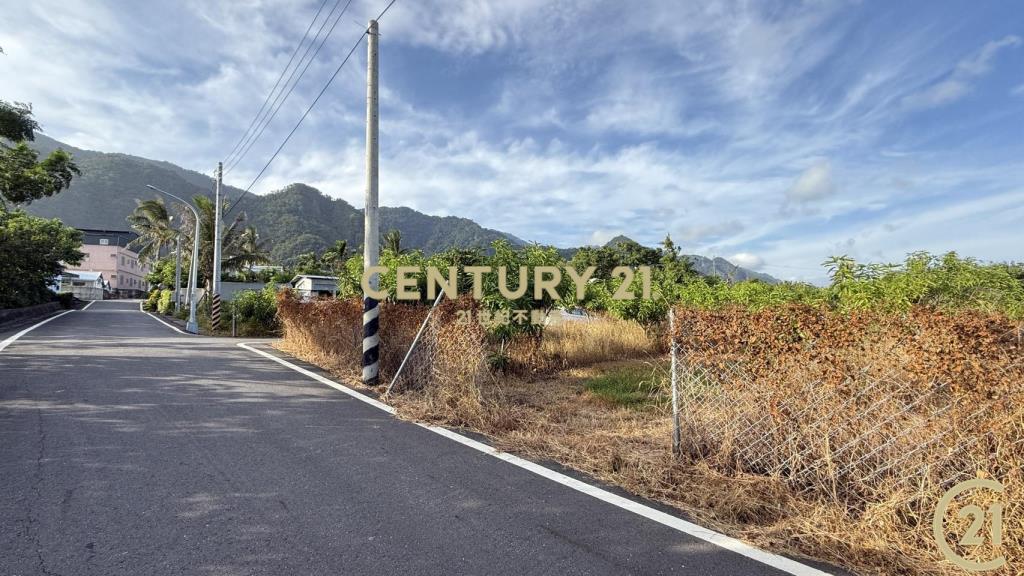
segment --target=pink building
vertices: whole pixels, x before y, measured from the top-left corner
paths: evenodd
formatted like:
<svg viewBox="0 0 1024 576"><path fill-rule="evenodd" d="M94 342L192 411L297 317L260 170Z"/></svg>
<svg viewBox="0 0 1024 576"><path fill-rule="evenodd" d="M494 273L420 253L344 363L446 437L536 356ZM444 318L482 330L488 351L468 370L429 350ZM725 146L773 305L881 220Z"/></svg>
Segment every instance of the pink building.
<svg viewBox="0 0 1024 576"><path fill-rule="evenodd" d="M67 269L70 271L101 272L116 296L132 298L141 297L148 287L145 277L150 271L149 265L140 263L136 252L126 246L138 236L135 232L128 231L80 229L83 234L83 244L81 251L86 254L81 264Z"/></svg>

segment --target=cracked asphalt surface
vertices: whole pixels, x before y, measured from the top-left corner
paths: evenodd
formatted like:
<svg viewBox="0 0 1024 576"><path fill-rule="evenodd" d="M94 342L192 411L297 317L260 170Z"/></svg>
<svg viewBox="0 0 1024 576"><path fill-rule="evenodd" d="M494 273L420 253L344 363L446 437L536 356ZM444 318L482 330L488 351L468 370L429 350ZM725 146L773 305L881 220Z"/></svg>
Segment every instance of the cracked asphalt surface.
<svg viewBox="0 0 1024 576"><path fill-rule="evenodd" d="M235 345L237 341L179 335L138 310L138 302L105 301L63 316L30 332L0 354L0 575L115 575L386 574L778 574L782 572L575 491L389 415Z"/></svg>

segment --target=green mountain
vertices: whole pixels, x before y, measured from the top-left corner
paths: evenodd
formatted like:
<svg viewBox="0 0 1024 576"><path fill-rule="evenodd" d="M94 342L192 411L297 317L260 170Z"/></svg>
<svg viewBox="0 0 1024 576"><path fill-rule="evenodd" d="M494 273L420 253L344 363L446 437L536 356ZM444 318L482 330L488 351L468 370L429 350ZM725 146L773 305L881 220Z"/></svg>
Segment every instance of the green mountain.
<svg viewBox="0 0 1024 576"><path fill-rule="evenodd" d="M770 275L738 266L721 257L710 258L699 255L681 255L689 260L695 271L704 276L716 276L730 282L738 282L748 280L757 280L768 283L780 283L778 279ZM605 243L603 247L610 247L622 244L641 244L624 235L618 235ZM559 253L563 258L571 259L579 248L559 249Z"/></svg>
<svg viewBox="0 0 1024 576"><path fill-rule="evenodd" d="M173 164L120 153L107 153L77 149L37 133L33 147L45 154L59 147L71 152L82 171L73 181L70 189L52 197L36 201L27 206L28 211L40 216L60 219L71 226L86 228L127 229L126 218L136 205L136 200L151 198L157 194L145 187L150 184L184 198L202 194L212 197L213 181L211 177ZM246 195L239 208L270 246L272 261L289 264L300 254L311 251L321 252L338 240L345 239L353 251L363 244L363 212L341 199L332 199L313 187L297 183L265 195ZM399 229L404 247L432 253L452 247L488 247L494 240L505 239L517 246L527 243L511 234L485 228L466 218L431 216L406 207L380 207L380 232ZM755 278L768 282L778 282L773 277L736 266L721 258L709 259L703 256L689 255L696 270L704 275L715 275L734 281ZM237 199L242 195L242 189L226 186L228 198ZM558 252L568 259L576 252L577 248L562 248ZM635 242L626 236L619 236L606 243Z"/></svg>
<svg viewBox="0 0 1024 576"><path fill-rule="evenodd" d="M696 272L704 276L716 276L730 282L738 282L748 280L757 280L768 283L779 283L778 279L770 275L751 270L735 265L721 257L710 258L698 255L682 255L682 257L687 258ZM639 244L627 236L619 235L608 241L604 246L612 246L623 243Z"/></svg>
<svg viewBox="0 0 1024 576"><path fill-rule="evenodd" d="M33 146L45 154L59 146L71 152L82 171L81 176L75 178L70 189L53 197L33 202L26 209L39 216L59 218L74 227L120 229L127 228L126 218L136 205L135 201L156 196L145 185L150 184L184 198L202 194L212 196L213 182L212 177L168 163L125 154L105 153L78 149L38 134ZM333 199L304 184L293 184L285 188L262 196L246 195L239 208L270 245L273 261L289 263L303 252L324 250L338 239L345 239L354 250L363 243L363 212L341 199ZM405 207L380 207L381 232L397 228L402 234L403 246L431 253L451 247L489 246L496 239L505 239L520 246L525 242L509 234L485 228L466 218L430 216ZM243 190L226 186L228 198L240 198Z"/></svg>

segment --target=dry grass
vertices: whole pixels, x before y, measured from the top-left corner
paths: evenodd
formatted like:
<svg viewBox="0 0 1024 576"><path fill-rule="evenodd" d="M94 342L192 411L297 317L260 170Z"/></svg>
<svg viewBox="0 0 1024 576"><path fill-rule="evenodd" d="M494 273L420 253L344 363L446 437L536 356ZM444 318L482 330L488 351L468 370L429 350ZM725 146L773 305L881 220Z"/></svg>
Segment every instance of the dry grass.
<svg viewBox="0 0 1024 576"><path fill-rule="evenodd" d="M865 318L841 319L808 312L789 317L708 314L685 319L688 349L713 370L709 381L732 394L718 409L693 414L685 439L699 447L681 459L671 455L671 420L665 392L664 341L631 323L605 321L566 324L548 329L543 340L514 341L509 352L524 369L497 378L482 369L486 338L452 322L453 307L439 314L430 331L431 359L417 362L429 386L407 386L391 399L403 417L454 426L467 426L490 436L498 448L537 459L551 459L633 492L677 507L704 524L767 549L829 561L864 574L948 575L964 573L942 560L930 534L931 515L948 471L998 478L1009 490L1003 549L1011 568L1024 562L1024 512L1019 495L1024 493L1024 405L1008 401L1019 394L1020 337L1007 337L1004 322L990 317L945 318L923 313L880 328ZM828 456L830 437L842 442L863 438L855 453L877 459L922 448L911 464L859 483L828 473L794 478L773 469L749 465L736 455L750 448L779 462L804 452ZM951 383L944 393L959 395L948 429L955 442L969 447L955 454L942 454L945 445L929 444L934 428L922 427L876 457L870 453L917 420L899 420L906 411L884 406L874 420L863 417L865 404L873 406L882 391L903 402L908 390L923 392L942 377ZM662 393L625 407L587 389L595 377L626 371L662 374ZM346 353L328 349L335 344L307 336L298 325L292 338L286 321L283 348L347 378L359 363ZM850 401L873 377L887 373L903 385L889 390L883 385L862 400ZM825 407L830 415L812 425L798 416L809 406ZM941 474L920 473L916 464L942 461ZM970 418L982 401L993 410L981 423ZM745 436L737 433L761 423L761 434ZM992 574L1017 574L1010 568ZM841 428L853 436L835 436Z"/></svg>
<svg viewBox="0 0 1024 576"><path fill-rule="evenodd" d="M607 317L601 317L588 321L567 321L548 328L545 332L539 346L539 354L554 367L565 368L587 366L606 361L627 358L642 358L650 356L661 340L650 334L638 322Z"/></svg>
<svg viewBox="0 0 1024 576"><path fill-rule="evenodd" d="M587 366L602 362L624 359L648 359L667 350L664 335L658 326L646 329L637 322L602 316L596 316L586 321L566 321L549 326L544 330L543 337L521 336L507 344L507 351L511 364L511 372L518 374L550 374L567 368Z"/></svg>
<svg viewBox="0 0 1024 576"><path fill-rule="evenodd" d="M882 483L875 490L884 497L850 506L849 502L795 489L785 478L744 472L709 459L679 459L672 457L670 413L664 402L639 408L617 406L587 392L587 382L597 376L624 369L649 370L653 364L623 361L564 371L555 377L490 381L480 391L471 424L452 410L434 411L436 391L425 389L394 398L402 417L448 425L469 425L492 438L497 448L531 458L554 460L629 491L677 507L702 523L766 549L832 562L864 574L948 575L964 573L941 560L930 534L931 512L940 493L924 481L914 488L890 489ZM1003 467L1000 479L1011 491L1021 484L1020 448L1009 445L1009 438L1020 438L1024 425L1024 411L1018 410L1003 429L993 431L1004 439L997 451L1009 464L1018 466L1017 472ZM1004 550L1012 566L1021 559L1019 524L1004 536ZM1020 502L1009 505L1004 513L1007 518L1022 518ZM1010 574L1015 572L1004 570L992 574ZM962 533L967 525L954 527Z"/></svg>

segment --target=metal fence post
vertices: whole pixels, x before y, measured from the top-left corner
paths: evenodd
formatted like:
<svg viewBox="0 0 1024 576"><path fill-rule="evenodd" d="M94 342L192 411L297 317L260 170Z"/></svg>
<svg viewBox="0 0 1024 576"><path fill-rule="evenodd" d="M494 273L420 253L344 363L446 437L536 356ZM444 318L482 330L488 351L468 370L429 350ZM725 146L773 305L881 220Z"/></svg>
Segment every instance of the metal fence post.
<svg viewBox="0 0 1024 576"><path fill-rule="evenodd" d="M423 321L414 339L394 376L385 391L384 396L389 395L393 387L397 381L424 331L435 309L445 294L443 290L438 293L434 302Z"/></svg>
<svg viewBox="0 0 1024 576"><path fill-rule="evenodd" d="M670 371L673 424L672 449L674 454L677 456L681 454L681 437L678 396L677 353L677 344L675 330L675 317L674 310L670 305L669 312L670 350Z"/></svg>

